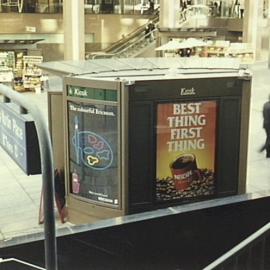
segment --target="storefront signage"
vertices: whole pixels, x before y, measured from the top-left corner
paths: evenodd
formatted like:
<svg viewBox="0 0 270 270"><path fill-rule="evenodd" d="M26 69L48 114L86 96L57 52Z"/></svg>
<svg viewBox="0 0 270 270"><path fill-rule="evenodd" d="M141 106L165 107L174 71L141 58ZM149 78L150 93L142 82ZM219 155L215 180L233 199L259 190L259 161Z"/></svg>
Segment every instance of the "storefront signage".
<svg viewBox="0 0 270 270"><path fill-rule="evenodd" d="M104 89L94 88L75 86L68 86L68 90L67 92L68 96L80 98L89 99L99 100L106 101L117 101L117 92L116 90Z"/></svg>
<svg viewBox="0 0 270 270"><path fill-rule="evenodd" d="M71 193L86 198L108 204L115 205L119 205L119 189L118 160L117 149L118 145L117 112L117 107L106 105L69 102L68 104L69 118L69 153L70 181Z"/></svg>
<svg viewBox="0 0 270 270"><path fill-rule="evenodd" d="M35 126L33 121L26 116L16 112L12 107L12 104L8 103L0 103L0 145L9 155L21 168L27 175L33 174L37 174L41 173L40 156L37 136Z"/></svg>
<svg viewBox="0 0 270 270"><path fill-rule="evenodd" d="M216 135L217 101L199 101L197 102L187 102L159 104L157 108L157 144L156 175L156 197L157 201L164 201L178 199L185 199L210 195L214 194L215 184L215 169Z"/></svg>
<svg viewBox="0 0 270 270"><path fill-rule="evenodd" d="M183 96L196 95L196 92L194 88L193 87L191 88L181 88L180 93L181 96Z"/></svg>

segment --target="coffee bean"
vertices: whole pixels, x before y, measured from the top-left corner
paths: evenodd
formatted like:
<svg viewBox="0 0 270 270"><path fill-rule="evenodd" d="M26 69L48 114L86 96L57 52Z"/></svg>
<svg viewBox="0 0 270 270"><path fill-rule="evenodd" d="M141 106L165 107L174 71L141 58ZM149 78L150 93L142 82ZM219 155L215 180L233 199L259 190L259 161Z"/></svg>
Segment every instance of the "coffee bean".
<svg viewBox="0 0 270 270"><path fill-rule="evenodd" d="M161 201L168 200L175 200L185 198L190 198L202 196L208 196L214 194L215 187L214 182L215 182L214 175L214 171L205 168L198 170L200 175L202 179L196 178L191 182L189 187L187 187L184 191L176 190L175 187L174 181L171 177L167 177L164 179L157 179L156 186L156 198Z"/></svg>

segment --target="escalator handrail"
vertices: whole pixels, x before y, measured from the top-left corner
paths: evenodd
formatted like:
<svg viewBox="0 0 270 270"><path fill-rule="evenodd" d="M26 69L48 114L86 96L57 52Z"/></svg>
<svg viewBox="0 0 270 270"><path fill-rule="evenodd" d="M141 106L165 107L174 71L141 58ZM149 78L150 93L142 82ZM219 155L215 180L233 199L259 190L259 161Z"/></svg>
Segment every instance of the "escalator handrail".
<svg viewBox="0 0 270 270"><path fill-rule="evenodd" d="M131 39L127 42L123 44L119 47L117 51L115 51L111 52L116 54L120 52L125 51L129 48L134 46L135 45L140 42L148 36L149 36L153 33L157 31L157 28L158 24L155 24L155 29L146 34L145 35L144 30L141 32L140 33L141 35L138 34L138 35L133 38L135 39Z"/></svg>
<svg viewBox="0 0 270 270"><path fill-rule="evenodd" d="M155 29L146 34L145 34L137 39L136 41L132 43L127 46L127 44L124 44L123 48L119 51L114 53L105 53L101 54L99 53L92 56L91 59L98 59L103 58L101 59L108 58L117 58L121 56L121 54L122 54L129 50L130 48L135 47L135 46L143 41L149 36L149 37L157 31L157 28L155 28Z"/></svg>
<svg viewBox="0 0 270 270"><path fill-rule="evenodd" d="M129 46L126 46L120 51L115 54L116 56L121 54L127 51L131 48L136 46L139 43L143 41L149 36L149 37L157 31L157 28L155 28L155 29L146 34L145 34L138 39L133 43L128 45Z"/></svg>
<svg viewBox="0 0 270 270"><path fill-rule="evenodd" d="M143 32L145 28L148 23L146 23L135 30L128 34L123 38L114 43L110 46L107 48L102 51L106 53L110 53L114 50L119 46L121 46ZM159 19L159 16L157 15L153 16L155 17L148 19L150 20L154 23L157 23Z"/></svg>

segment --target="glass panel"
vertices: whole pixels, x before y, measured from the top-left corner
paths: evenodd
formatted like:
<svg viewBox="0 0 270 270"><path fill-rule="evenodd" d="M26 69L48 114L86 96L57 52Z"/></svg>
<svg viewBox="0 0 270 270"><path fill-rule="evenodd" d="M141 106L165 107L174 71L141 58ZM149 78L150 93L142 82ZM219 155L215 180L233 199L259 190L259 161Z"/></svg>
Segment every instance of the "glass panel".
<svg viewBox="0 0 270 270"><path fill-rule="evenodd" d="M112 205L119 205L119 191L118 148L118 139L117 106L69 102L68 105L69 144L69 149L70 153L69 160L70 169L69 173L70 179L70 192L81 197L93 200Z"/></svg>
<svg viewBox="0 0 270 270"><path fill-rule="evenodd" d="M22 13L20 12L27 13L62 13L63 9L63 0L2 0L0 4L1 13L2 12L17 12Z"/></svg>
<svg viewBox="0 0 270 270"><path fill-rule="evenodd" d="M214 194L215 180L215 167L216 135L217 101L201 101L199 102L187 102L159 104L157 108L157 126L156 130L157 134L156 181L156 201L164 201L178 199L185 199L210 195ZM186 91L193 89L185 89Z"/></svg>

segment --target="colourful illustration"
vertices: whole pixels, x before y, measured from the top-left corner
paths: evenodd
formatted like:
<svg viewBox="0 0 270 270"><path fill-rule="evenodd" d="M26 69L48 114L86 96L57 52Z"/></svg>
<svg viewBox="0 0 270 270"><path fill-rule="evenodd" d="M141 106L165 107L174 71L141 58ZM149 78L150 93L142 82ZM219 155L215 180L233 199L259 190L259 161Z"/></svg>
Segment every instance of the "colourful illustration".
<svg viewBox="0 0 270 270"><path fill-rule="evenodd" d="M95 170L104 170L108 168L112 164L113 160L113 152L108 142L101 136L93 132L89 131L79 131L78 122L77 116L74 120L75 124L75 133L72 139L73 144L75 148L76 160L77 164L80 164L82 161L84 165L91 168Z"/></svg>

